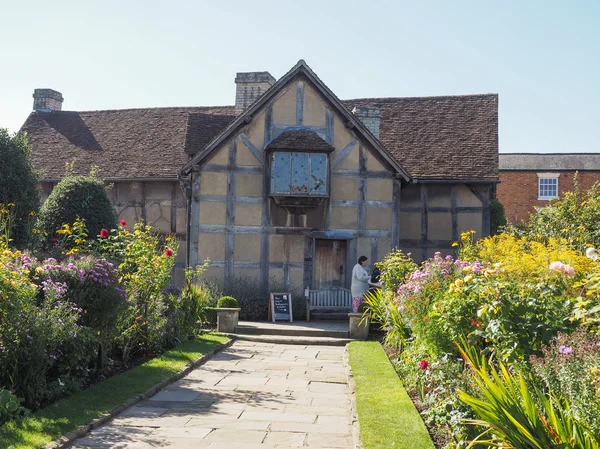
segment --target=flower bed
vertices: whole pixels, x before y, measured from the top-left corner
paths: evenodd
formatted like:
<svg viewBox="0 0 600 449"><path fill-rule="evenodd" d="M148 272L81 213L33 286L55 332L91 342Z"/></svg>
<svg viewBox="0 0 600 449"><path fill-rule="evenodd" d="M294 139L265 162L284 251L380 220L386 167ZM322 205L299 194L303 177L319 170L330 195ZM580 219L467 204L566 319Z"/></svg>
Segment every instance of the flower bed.
<svg viewBox="0 0 600 449"><path fill-rule="evenodd" d="M505 422L497 422L484 413L501 399L493 394L512 382L519 386L519 375L526 379L524 391L501 397L509 403L523 402L525 390L537 399L535 413L544 424L537 429L539 441L559 430L552 423L548 404L539 398L548 398L553 409L570 416L581 435L600 435L600 348L596 339L599 334L598 264L572 248L568 242L550 237L538 241L506 233L474 242L472 232L463 234L458 246L458 258L437 254L417 267L401 252L391 253L381 266L384 279L389 280L384 291L367 299L372 317L386 332L388 351L404 384L415 399L425 421L435 435L446 434L444 445L437 436L438 447L466 447L468 442L492 427L496 430L484 437L506 445L510 439L503 439L499 430ZM481 368L479 373L473 369L475 359ZM502 374L503 366L507 373L494 377L494 370ZM478 407L467 398L476 398Z"/></svg>
<svg viewBox="0 0 600 449"><path fill-rule="evenodd" d="M53 236L31 231L38 239L32 250L19 250L13 247L11 239L12 206L0 204L0 399L10 390L27 409L35 410L109 375L123 370L176 345L194 335L197 321L202 318L206 296L192 281L205 267L186 272L187 286L181 294L174 294L169 289L177 243L173 236L161 236L149 226L139 223L129 230L122 219L116 229L102 229L97 236L88 236L85 222L78 219L74 224L65 224ZM6 419L20 416L23 409L19 408Z"/></svg>

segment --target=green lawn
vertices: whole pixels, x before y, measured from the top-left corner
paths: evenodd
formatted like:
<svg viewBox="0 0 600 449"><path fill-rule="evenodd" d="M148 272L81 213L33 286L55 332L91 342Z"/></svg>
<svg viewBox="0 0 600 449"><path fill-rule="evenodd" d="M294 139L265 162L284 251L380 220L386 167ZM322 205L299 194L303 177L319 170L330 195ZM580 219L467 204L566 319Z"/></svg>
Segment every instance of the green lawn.
<svg viewBox="0 0 600 449"><path fill-rule="evenodd" d="M184 368L186 364L196 360L209 351L229 341L227 337L208 334L196 340L187 342L137 367L75 394L35 413L18 424L13 422L0 427L0 449L36 449L70 431L87 424L132 397L143 392L160 381Z"/></svg>
<svg viewBox="0 0 600 449"><path fill-rule="evenodd" d="M356 385L356 399L361 438L365 449L409 448L414 449L434 449L433 443L420 416L406 392L381 345L377 342L369 341L363 342L355 341L350 343L349 351L350 361Z"/></svg>

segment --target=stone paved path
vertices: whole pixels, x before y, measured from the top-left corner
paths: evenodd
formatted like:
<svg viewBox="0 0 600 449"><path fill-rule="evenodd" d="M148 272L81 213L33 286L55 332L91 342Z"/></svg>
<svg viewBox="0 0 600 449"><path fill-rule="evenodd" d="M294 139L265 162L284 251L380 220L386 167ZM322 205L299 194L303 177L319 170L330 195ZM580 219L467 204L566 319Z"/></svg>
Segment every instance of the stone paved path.
<svg viewBox="0 0 600 449"><path fill-rule="evenodd" d="M343 347L282 345L237 341L229 348L219 353L187 376L148 399L127 410L112 421L76 441L72 449L130 448L135 449L160 448L197 449L282 449L302 447L348 449L352 447L350 408L350 396L343 365Z"/></svg>

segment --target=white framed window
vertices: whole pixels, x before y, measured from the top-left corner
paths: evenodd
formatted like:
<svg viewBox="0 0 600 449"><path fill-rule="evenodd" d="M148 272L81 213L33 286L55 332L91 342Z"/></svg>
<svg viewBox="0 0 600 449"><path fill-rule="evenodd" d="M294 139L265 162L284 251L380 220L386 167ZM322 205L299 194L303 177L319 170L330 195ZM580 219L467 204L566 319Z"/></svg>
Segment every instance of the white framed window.
<svg viewBox="0 0 600 449"><path fill-rule="evenodd" d="M558 179L561 174L555 173L538 173L538 200L548 200L553 199L558 197Z"/></svg>

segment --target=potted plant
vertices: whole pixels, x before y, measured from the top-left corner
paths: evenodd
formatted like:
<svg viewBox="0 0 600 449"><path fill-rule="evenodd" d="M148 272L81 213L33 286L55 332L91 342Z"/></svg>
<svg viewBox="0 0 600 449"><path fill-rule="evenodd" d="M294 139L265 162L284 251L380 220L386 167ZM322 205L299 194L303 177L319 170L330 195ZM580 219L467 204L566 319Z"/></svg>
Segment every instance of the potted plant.
<svg viewBox="0 0 600 449"><path fill-rule="evenodd" d="M353 339L360 340L366 340L369 334L370 314L369 310L366 303L362 302L357 313L348 313L349 321L349 337Z"/></svg>
<svg viewBox="0 0 600 449"><path fill-rule="evenodd" d="M235 328L238 323L239 313L241 309L238 306L238 301L234 298L230 296L222 296L217 303L217 332L231 333L235 332Z"/></svg>

